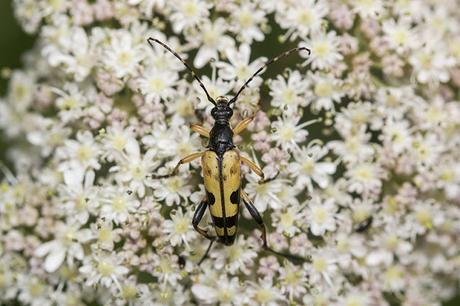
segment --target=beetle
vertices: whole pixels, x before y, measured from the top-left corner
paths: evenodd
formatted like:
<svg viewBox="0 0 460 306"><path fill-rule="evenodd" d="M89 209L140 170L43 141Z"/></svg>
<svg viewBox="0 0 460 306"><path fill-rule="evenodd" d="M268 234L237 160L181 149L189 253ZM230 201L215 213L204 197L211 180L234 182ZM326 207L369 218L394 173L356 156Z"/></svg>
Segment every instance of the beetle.
<svg viewBox="0 0 460 306"><path fill-rule="evenodd" d="M291 254L279 253L268 246L266 227L260 214L249 197L241 188L241 164L247 165L260 179L259 183L267 182L261 169L253 162L240 154L233 142L233 137L241 133L250 123L254 119L255 115L245 118L233 128L229 125L230 120L233 115L232 107L241 93L248 85L265 67L290 54L297 51L307 51L310 56L310 49L303 47L293 48L269 60L256 71L242 86L233 98L229 99L222 95L213 100L201 80L185 60L168 46L156 38L149 37L147 41L153 49L155 43L159 44L181 61L191 73L205 93L208 101L214 105L211 114L214 120L214 125L210 131L200 125L192 124L191 130L210 139L205 151L190 154L179 161L171 173L164 175L152 175L153 179L167 178L177 174L180 166L201 158L202 168L206 197L198 206L193 216L192 223L195 230L211 241L199 264L205 259L210 250L212 245L215 240L228 246L233 244L236 238L238 222L240 201L242 200L250 214L262 231L263 248L270 252L284 257L295 263L303 259ZM216 235L212 235L205 229L201 228L199 224L205 213L207 208L209 208Z"/></svg>

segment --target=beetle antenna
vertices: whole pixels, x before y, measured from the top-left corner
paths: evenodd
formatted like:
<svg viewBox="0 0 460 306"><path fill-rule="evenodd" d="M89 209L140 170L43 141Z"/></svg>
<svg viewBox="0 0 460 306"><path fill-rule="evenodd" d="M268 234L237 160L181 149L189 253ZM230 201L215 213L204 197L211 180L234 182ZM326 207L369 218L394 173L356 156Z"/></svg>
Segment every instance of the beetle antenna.
<svg viewBox="0 0 460 306"><path fill-rule="evenodd" d="M171 53L185 65L187 69L191 72L193 76L199 83L201 87L204 91L206 94L208 101L212 103L213 105L217 105L216 104L215 100L211 97L200 78L198 76L188 63L183 59L181 57L178 53L174 51L168 46L164 43L157 39L150 37L146 40L153 49L153 45L152 41L158 43Z"/></svg>
<svg viewBox="0 0 460 306"><path fill-rule="evenodd" d="M309 259L298 256L288 253L284 253L278 252L267 246L265 246L264 249L269 252L277 256L279 256L285 258L295 265L300 265L306 262L310 262L310 260Z"/></svg>
<svg viewBox="0 0 460 306"><path fill-rule="evenodd" d="M298 47L284 52L268 61L253 74L243 85L239 90L236 95L232 98L228 104L229 105L236 102L237 99L239 95L247 86L253 79L256 76L260 73L261 73L264 68L273 63L284 57L289 55L294 52L303 50L308 52L308 55L312 54L311 53L310 49L309 49L305 47Z"/></svg>

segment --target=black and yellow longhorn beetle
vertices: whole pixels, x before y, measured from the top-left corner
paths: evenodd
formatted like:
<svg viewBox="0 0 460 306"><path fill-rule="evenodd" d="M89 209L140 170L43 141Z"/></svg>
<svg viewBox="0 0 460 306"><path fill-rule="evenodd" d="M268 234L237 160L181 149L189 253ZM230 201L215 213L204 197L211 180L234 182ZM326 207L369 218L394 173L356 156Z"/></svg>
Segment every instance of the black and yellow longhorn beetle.
<svg viewBox="0 0 460 306"><path fill-rule="evenodd" d="M192 221L195 230L211 241L200 263L203 261L209 252L213 243L216 239L226 245L233 245L237 232L240 198L262 231L263 247L268 251L286 258L294 262L303 261L302 258L288 254L279 253L269 247L267 243L266 229L262 218L251 200L241 187L241 163L245 164L261 178L260 184L266 182L263 172L255 163L241 155L233 143L233 136L242 132L254 118L254 115L239 122L235 127L231 128L229 122L233 114L232 106L240 94L254 78L266 67L279 59L296 51L305 50L310 54L309 48L294 48L268 61L261 67L246 81L233 98L229 99L223 96L217 97L216 101L211 97L201 80L190 66L175 51L159 40L149 37L147 41L153 49L153 42L158 43L180 60L192 74L206 94L208 100L214 105L211 114L215 121L214 125L210 131L201 126L193 124L190 129L210 139L206 151L193 153L180 160L172 172L166 175L151 175L155 179L166 178L177 174L180 165L191 162L201 157L206 198L197 208ZM207 207L209 207L215 230L217 236L210 235L205 229L198 227Z"/></svg>

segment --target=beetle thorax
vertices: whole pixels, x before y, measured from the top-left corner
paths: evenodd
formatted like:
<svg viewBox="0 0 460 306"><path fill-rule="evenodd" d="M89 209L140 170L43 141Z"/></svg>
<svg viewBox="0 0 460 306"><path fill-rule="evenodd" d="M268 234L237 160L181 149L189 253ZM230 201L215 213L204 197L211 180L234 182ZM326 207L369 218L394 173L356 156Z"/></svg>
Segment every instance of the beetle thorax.
<svg viewBox="0 0 460 306"><path fill-rule="evenodd" d="M212 109L211 114L215 121L214 125L210 132L210 139L208 147L219 155L223 154L227 150L234 148L233 141L233 132L230 126L229 122L233 114L233 111L228 104L228 99L225 97L218 97L216 106Z"/></svg>

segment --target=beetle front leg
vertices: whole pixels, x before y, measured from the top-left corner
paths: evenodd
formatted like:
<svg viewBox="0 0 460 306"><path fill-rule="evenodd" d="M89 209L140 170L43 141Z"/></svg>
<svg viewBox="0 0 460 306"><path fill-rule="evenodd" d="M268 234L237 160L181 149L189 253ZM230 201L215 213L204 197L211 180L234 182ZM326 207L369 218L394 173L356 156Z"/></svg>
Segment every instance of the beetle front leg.
<svg viewBox="0 0 460 306"><path fill-rule="evenodd" d="M180 160L171 173L164 175L157 175L153 174L152 173L151 178L155 179L168 178L173 176L176 175L179 169L180 165L192 162L194 160L203 156L205 152L197 152L189 155Z"/></svg>
<svg viewBox="0 0 460 306"><path fill-rule="evenodd" d="M242 163L246 165L257 175L262 179L259 182L259 184L263 184L271 181L275 179L279 174L279 172L277 172L277 173L274 177L266 179L265 178L264 174L261 168L259 167L253 162L247 158L243 156L239 157L241 158Z"/></svg>
<svg viewBox="0 0 460 306"><path fill-rule="evenodd" d="M256 115L256 112L255 114L251 116L244 119L237 124L233 130L234 135L237 135L243 131L254 119Z"/></svg>
<svg viewBox="0 0 460 306"><path fill-rule="evenodd" d="M196 124L192 124L190 127L192 131L193 131L205 137L209 138L210 136L210 131L205 128L201 126Z"/></svg>

